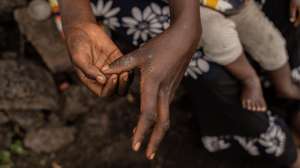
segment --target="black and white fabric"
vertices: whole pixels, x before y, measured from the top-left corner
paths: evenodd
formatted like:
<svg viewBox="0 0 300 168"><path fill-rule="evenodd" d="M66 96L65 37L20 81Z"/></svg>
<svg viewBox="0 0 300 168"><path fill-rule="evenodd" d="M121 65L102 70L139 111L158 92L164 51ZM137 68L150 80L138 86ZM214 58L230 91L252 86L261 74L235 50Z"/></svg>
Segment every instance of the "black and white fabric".
<svg viewBox="0 0 300 168"><path fill-rule="evenodd" d="M266 113L256 113L245 111L241 106L240 99L240 85L225 69L220 66L210 62L205 59L205 55L200 48L195 52L194 56L187 69L185 76L184 83L192 100L199 125L204 147L210 152L216 154L220 154L224 157L229 156L244 157L264 158L285 166L289 166L296 158L296 149L289 130L284 121L270 112ZM142 45L168 28L170 24L170 13L168 4L166 0L91 0L92 9L98 21L107 26L117 38L122 41L121 43L128 42L130 46L135 47ZM295 68L292 73L293 77L300 82L300 67L294 66ZM269 2L265 0L261 0L262 5Z"/></svg>

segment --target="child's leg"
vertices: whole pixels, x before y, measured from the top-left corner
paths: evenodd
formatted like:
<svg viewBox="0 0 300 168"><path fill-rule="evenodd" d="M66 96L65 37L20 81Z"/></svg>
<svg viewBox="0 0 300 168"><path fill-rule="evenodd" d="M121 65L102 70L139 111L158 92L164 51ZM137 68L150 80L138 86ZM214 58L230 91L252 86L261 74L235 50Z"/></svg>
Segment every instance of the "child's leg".
<svg viewBox="0 0 300 168"><path fill-rule="evenodd" d="M217 12L207 8L201 7L201 17L203 30L203 34L201 44L203 47L206 55L213 61L221 65L225 66L228 71L232 73L233 76L240 80L243 86L241 97L243 105L246 109L253 111L266 111L266 104L264 100L261 87L260 82L257 75L255 71L248 62L243 52L243 49L239 39L238 34L235 28L235 24L230 20L226 18L221 14Z"/></svg>
<svg viewBox="0 0 300 168"><path fill-rule="evenodd" d="M240 11L240 13L231 17L232 20L236 23L240 38L246 49L251 55L265 70L269 71L270 76L276 89L277 93L283 97L288 98L300 100L300 91L299 86L295 84L292 80L290 70L288 63L288 57L287 53L284 39L280 33L271 22L267 18L253 0L250 0L244 9Z"/></svg>
<svg viewBox="0 0 300 168"><path fill-rule="evenodd" d="M297 84L293 82L290 73L291 75L291 70L289 64L287 63L280 68L269 72L270 77L272 81L277 92L278 96L286 98L296 99L300 100L300 88Z"/></svg>
<svg viewBox="0 0 300 168"><path fill-rule="evenodd" d="M243 91L241 96L243 107L249 110L254 111L262 111L262 112L267 110L266 105L266 103L263 96L262 88L260 82L260 80L252 66L249 63L245 55L243 54L239 57L233 62L227 65L225 65L225 68L232 74L242 82L243 87Z"/></svg>

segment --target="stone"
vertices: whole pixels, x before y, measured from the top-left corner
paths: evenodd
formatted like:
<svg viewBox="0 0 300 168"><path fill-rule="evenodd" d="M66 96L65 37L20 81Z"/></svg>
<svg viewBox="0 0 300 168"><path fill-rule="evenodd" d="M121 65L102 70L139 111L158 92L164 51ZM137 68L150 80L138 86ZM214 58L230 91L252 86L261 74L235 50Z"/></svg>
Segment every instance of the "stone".
<svg viewBox="0 0 300 168"><path fill-rule="evenodd" d="M9 112L10 111L38 111L43 110L54 111L58 109L58 93L54 82L51 75L45 69L30 62L25 61L7 60L0 60L0 110Z"/></svg>
<svg viewBox="0 0 300 168"><path fill-rule="evenodd" d="M7 126L8 127L4 126L1 126L0 129L0 151L4 149L9 147L12 141L13 134L9 127Z"/></svg>
<svg viewBox="0 0 300 168"><path fill-rule="evenodd" d="M35 47L37 51L40 55L45 63L51 71L51 72L56 73L67 71L70 71L72 68L71 62L68 56L68 53L63 40L55 25L54 21L50 18L42 22L34 20L30 17L28 12L28 8L21 8L16 10L14 14L15 18L18 23L21 33L25 35L26 39Z"/></svg>
<svg viewBox="0 0 300 168"><path fill-rule="evenodd" d="M5 124L9 122L9 118L7 116L4 112L0 112L0 125L1 125Z"/></svg>
<svg viewBox="0 0 300 168"><path fill-rule="evenodd" d="M65 101L64 106L62 111L62 115L65 120L72 120L76 119L79 115L85 114L90 111L90 109L96 102L98 98L91 93L87 88L81 85L72 85L71 87L67 89L64 93Z"/></svg>
<svg viewBox="0 0 300 168"><path fill-rule="evenodd" d="M27 0L1 0L0 3L0 14L4 13L8 13L13 11L15 8L26 5L27 4Z"/></svg>
<svg viewBox="0 0 300 168"><path fill-rule="evenodd" d="M41 127L44 123L44 115L39 111L22 111L24 112L16 111L13 112L8 112L10 120L18 125L22 128L28 131L31 130Z"/></svg>
<svg viewBox="0 0 300 168"><path fill-rule="evenodd" d="M73 128L63 127L51 127L47 128L43 128L29 132L26 136L24 142L25 146L37 153L41 153L41 152L45 153L49 153L56 152L61 149L65 147L74 141L75 137L74 136L75 131Z"/></svg>

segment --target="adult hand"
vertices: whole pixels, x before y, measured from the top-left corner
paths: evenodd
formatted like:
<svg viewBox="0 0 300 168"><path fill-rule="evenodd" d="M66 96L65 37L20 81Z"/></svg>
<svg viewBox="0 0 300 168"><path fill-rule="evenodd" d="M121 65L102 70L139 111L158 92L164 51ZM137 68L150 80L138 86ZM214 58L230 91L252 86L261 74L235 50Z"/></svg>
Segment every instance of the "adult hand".
<svg viewBox="0 0 300 168"><path fill-rule="evenodd" d="M296 2L299 0L291 0L290 7L290 21L295 24L293 25L297 27L300 25L300 6L299 2Z"/></svg>
<svg viewBox="0 0 300 168"><path fill-rule="evenodd" d="M141 72L140 86L141 96L141 112L137 126L134 132L132 146L133 150L138 151L142 143L146 133L154 126L148 145L146 153L147 158L151 160L154 158L158 147L170 125L169 114L169 106L175 91L179 84L196 47L200 36L200 26L195 25L191 30L183 24L179 24L174 26L150 41L140 48L131 53L120 58L114 62L109 67L105 67L101 70L107 74L123 73L138 67Z"/></svg>
<svg viewBox="0 0 300 168"><path fill-rule="evenodd" d="M119 93L123 93L126 83L128 79L128 73L124 71L120 74L112 74L106 77L100 70L103 66L111 63L118 58L122 57L122 54L116 45L112 41L109 36L105 33L99 25L92 23L86 23L82 24L73 25L67 28L68 30L66 34L66 41L67 45L74 67L79 78L93 93L99 96L107 96L112 94L115 90L118 84Z"/></svg>

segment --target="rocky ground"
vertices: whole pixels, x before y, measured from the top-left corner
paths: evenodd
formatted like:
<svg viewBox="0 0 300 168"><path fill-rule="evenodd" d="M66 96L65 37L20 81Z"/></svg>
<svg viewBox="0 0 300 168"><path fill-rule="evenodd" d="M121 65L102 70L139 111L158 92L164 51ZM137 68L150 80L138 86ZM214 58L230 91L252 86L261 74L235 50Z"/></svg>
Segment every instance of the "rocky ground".
<svg viewBox="0 0 300 168"><path fill-rule="evenodd" d="M135 153L130 150L130 141L132 129L139 113L138 106L132 95L121 97L116 97L104 99L93 96L74 78L72 74L62 75L62 72L69 71L69 61L62 41L52 19L40 21L35 20L28 15L29 0L0 0L0 110L0 168L77 168L122 167L139 168L144 167L173 167L183 165L190 167L198 164L198 153L194 148L199 147L191 128L193 128L190 121L191 116L178 107L173 108L174 118L181 118L173 122L174 127L166 139L160 153L154 162L145 161L144 153Z"/></svg>
<svg viewBox="0 0 300 168"><path fill-rule="evenodd" d="M132 129L135 125L139 112L137 102L132 94L124 97L98 98L90 94L88 90L81 85L70 71L70 63L60 35L56 30L54 22L51 18L37 21L28 14L28 7L31 0L0 0L0 7L0 143L0 168L162 168L231 167L234 163L235 167L255 167L253 163L249 164L242 161L237 161L233 163L227 163L217 161L203 150L200 144L197 129L192 119L192 115L185 104L186 99L179 97L172 107L172 123L171 128L161 147L156 159L152 163L146 160L143 152L137 153L132 152L130 148L130 141Z"/></svg>

